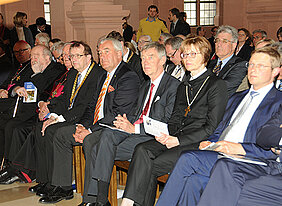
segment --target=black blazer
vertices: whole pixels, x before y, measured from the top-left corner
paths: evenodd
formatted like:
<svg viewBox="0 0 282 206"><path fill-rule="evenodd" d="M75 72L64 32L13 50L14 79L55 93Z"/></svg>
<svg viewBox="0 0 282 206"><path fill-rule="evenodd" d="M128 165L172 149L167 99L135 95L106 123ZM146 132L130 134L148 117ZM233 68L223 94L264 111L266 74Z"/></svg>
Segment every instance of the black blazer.
<svg viewBox="0 0 282 206"><path fill-rule="evenodd" d="M25 37L26 42L32 47L34 46L34 40L31 32L29 28L25 27L23 27L23 29ZM10 31L10 44L13 49L14 44L18 41L19 41L16 29L14 26Z"/></svg>
<svg viewBox="0 0 282 206"><path fill-rule="evenodd" d="M37 29L37 25L35 24L31 24L33 25L29 25L29 29L30 29L34 40L35 40L35 36L39 33L40 33ZM51 40L51 26L46 24L45 30L44 33L47 33L49 36Z"/></svg>
<svg viewBox="0 0 282 206"><path fill-rule="evenodd" d="M244 61L240 58L235 55L233 55L233 57L227 62L219 73L218 77L224 80L226 83L229 97L236 92L237 89L242 82L243 78L246 76L247 72L247 61ZM217 60L213 60L209 63L208 67L211 71L214 69L217 63Z"/></svg>
<svg viewBox="0 0 282 206"><path fill-rule="evenodd" d="M137 99L139 92L139 79L136 73L130 70L129 66L125 62L121 61L121 62L114 74L109 84L113 90L107 90L106 95L104 101L104 105L103 109L104 113L104 118L100 119L94 126L93 124L95 107L101 90L106 77L106 75L101 76L99 80L98 87L99 88L93 96L91 101L85 111L79 123L85 126L83 127L89 128L93 131L100 129L99 123L102 123L112 125L115 118L118 114L124 115L124 113L128 114L133 107Z"/></svg>
<svg viewBox="0 0 282 206"><path fill-rule="evenodd" d="M180 83L180 81L165 72L161 80L157 90L152 101L149 115L148 116L154 119L162 122L167 123L172 113L173 108L177 89ZM133 113L133 115L128 117L131 122L132 123L133 123L139 119L143 110L144 104L146 104L145 100L150 89L150 86L151 80L146 80L140 88L139 96L138 99L137 104ZM145 134L144 127L142 123L140 132L141 134Z"/></svg>
<svg viewBox="0 0 282 206"><path fill-rule="evenodd" d="M188 146L197 149L200 142L208 138L214 131L217 127L221 120L224 114L225 108L228 100L227 93L226 85L224 81L215 76L212 72L208 70L203 74L199 77L191 81L186 80L180 84L177 91L175 103L172 115L169 121L169 131L170 135L177 137L180 143L180 147L184 146ZM202 89L191 106L191 110L185 118L185 110L188 106L186 94L186 86L188 86L189 100L191 102L197 92L204 82L209 75L209 78L204 85Z"/></svg>
<svg viewBox="0 0 282 206"><path fill-rule="evenodd" d="M242 47L238 54L236 56L241 58L242 59L246 61L250 61L249 60L251 56L251 54L253 50L253 48L245 43ZM235 50L236 52L237 47Z"/></svg>
<svg viewBox="0 0 282 206"><path fill-rule="evenodd" d="M172 28L170 27L170 33L174 36L178 35L179 34L186 36L187 35L191 33L190 26L188 23L180 20L178 20L175 26L175 28L173 32L171 30Z"/></svg>
<svg viewBox="0 0 282 206"><path fill-rule="evenodd" d="M129 66L131 70L136 72L140 80L141 85L144 81L149 79L149 78L144 72L142 68L141 61L140 57L132 51L129 48L129 53L127 61L127 63Z"/></svg>

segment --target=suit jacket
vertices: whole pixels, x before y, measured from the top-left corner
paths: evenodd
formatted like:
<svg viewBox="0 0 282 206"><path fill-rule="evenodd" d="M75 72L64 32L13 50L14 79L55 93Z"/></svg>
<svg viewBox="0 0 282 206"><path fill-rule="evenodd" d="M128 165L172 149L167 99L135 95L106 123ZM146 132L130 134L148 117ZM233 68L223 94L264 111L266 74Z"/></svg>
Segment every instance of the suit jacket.
<svg viewBox="0 0 282 206"><path fill-rule="evenodd" d="M243 78L246 76L247 72L247 67L246 65L247 61L244 61L240 58L234 55L233 56L228 62L227 62L219 73L218 77L224 80L226 83L228 91L228 95L229 97L236 92L237 89L242 82ZM213 70L215 67L217 63L217 60L212 60L208 66L208 69Z"/></svg>
<svg viewBox="0 0 282 206"><path fill-rule="evenodd" d="M128 58L126 63L127 63L131 70L136 72L140 80L141 85L144 81L149 79L149 78L144 72L142 68L141 61L140 57L132 51L129 48L129 53Z"/></svg>
<svg viewBox="0 0 282 206"><path fill-rule="evenodd" d="M69 109L70 104L71 104L70 100L74 82L78 71L72 68L69 72L67 77L66 84L60 96L55 98L52 98L48 107L51 113L55 113L59 115L62 115L67 122L71 122L73 123L79 121L82 116L87 106L90 101L92 96L97 92L98 88L98 79L106 72L99 65L93 62L94 66L89 74L83 83L75 98L73 105L71 109Z"/></svg>
<svg viewBox="0 0 282 206"><path fill-rule="evenodd" d="M173 112L169 121L168 127L170 135L175 136L178 138L181 147L186 146L194 145L195 149L197 149L200 142L208 138L214 131L220 122L224 114L226 103L227 105L227 91L226 86L224 81L216 77L212 72L208 70L203 74L199 77L193 80L188 81L189 77L182 82L178 88L174 107ZM191 106L191 110L185 118L185 110L187 107L186 86L188 87L189 99L190 103L195 96L201 86L209 75L209 78L204 85L202 89Z"/></svg>
<svg viewBox="0 0 282 206"><path fill-rule="evenodd" d="M41 33L37 30L37 26L36 24L32 24L31 26L30 24L28 28L32 31L31 32L34 40L35 40L35 36L39 33ZM51 40L51 26L46 24L45 30L44 33L47 33L49 36Z"/></svg>
<svg viewBox="0 0 282 206"><path fill-rule="evenodd" d="M282 98L282 93L273 87L268 93L258 107L249 123L248 127L245 134L243 143L241 143L246 152L246 156L251 156L265 158L263 159L273 158L273 153L270 151L266 151L259 147L255 144L259 129L276 113L281 108ZM223 119L213 134L208 139L212 141L217 141L225 128L227 127L234 112L245 96L249 90L247 90L236 94L229 99Z"/></svg>
<svg viewBox="0 0 282 206"><path fill-rule="evenodd" d="M242 47L239 52L236 56L241 58L242 59L246 61L250 61L249 60L251 56L251 54L253 50L253 48L245 43ZM236 49L235 50L236 52Z"/></svg>
<svg viewBox="0 0 282 206"><path fill-rule="evenodd" d="M31 32L29 28L25 27L23 27L23 29L25 37L26 42L32 47L34 46L34 40ZM17 28L13 27L10 32L10 42L12 49L14 45L17 41L19 41L16 29Z"/></svg>
<svg viewBox="0 0 282 206"><path fill-rule="evenodd" d="M175 26L175 28L173 32L171 31L172 29L170 26L170 33L174 36L178 35L179 34L186 36L187 35L191 33L190 26L188 23L180 20L178 20Z"/></svg>
<svg viewBox="0 0 282 206"><path fill-rule="evenodd" d="M180 81L175 78L171 76L165 72L161 80L153 99L151 100L151 104L150 111L148 116L154 119L162 122L167 123L172 113L173 108L175 100L176 92L177 89L180 83ZM142 113L147 95L150 89L151 80L146 80L148 81L144 82L140 88L138 100L134 111L134 112L128 117L132 124L133 123L138 120ZM140 132L141 134L145 134L144 127L142 123L141 125Z"/></svg>
<svg viewBox="0 0 282 206"><path fill-rule="evenodd" d="M139 90L139 79L136 73L130 70L129 66L125 62L121 61L112 78L109 84L114 90L107 90L104 101L104 105L103 110L104 114L104 118L100 119L94 126L93 124L95 107L106 76L107 75L103 75L99 80L99 84L97 92L93 95L92 99L79 122L87 128L89 128L93 131L100 129L99 123L103 123L105 124L112 125L115 118L118 114L122 115L125 113L129 113L133 107L138 96Z"/></svg>

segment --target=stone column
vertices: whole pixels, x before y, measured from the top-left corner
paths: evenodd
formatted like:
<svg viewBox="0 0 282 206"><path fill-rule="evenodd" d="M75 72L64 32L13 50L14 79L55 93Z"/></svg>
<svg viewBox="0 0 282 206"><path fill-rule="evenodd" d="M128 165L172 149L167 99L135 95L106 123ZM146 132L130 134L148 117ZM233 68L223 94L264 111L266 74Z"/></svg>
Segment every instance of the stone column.
<svg viewBox="0 0 282 206"><path fill-rule="evenodd" d="M114 5L113 0L78 0L72 3L71 10L66 13L68 17L73 28L73 40L82 40L86 42L91 46L93 54L96 58L96 49L97 41L100 37L109 33L110 31L115 30L121 32L122 26L122 17L127 16L130 12L127 10L123 10L122 5Z"/></svg>

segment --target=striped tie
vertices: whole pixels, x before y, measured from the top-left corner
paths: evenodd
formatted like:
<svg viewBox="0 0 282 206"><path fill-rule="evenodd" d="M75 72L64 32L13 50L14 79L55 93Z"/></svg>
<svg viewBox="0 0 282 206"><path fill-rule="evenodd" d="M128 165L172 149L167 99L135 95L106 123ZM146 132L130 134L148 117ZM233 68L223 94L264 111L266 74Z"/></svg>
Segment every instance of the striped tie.
<svg viewBox="0 0 282 206"><path fill-rule="evenodd" d="M101 106L102 100L103 100L106 93L110 77L109 73L108 75L107 73L107 77L104 83L98 98L96 105L94 114L94 118L93 125L99 120L99 114Z"/></svg>
<svg viewBox="0 0 282 206"><path fill-rule="evenodd" d="M222 61L220 61L218 65L216 65L216 66L213 70L213 74L214 72L217 77L220 71L221 71Z"/></svg>

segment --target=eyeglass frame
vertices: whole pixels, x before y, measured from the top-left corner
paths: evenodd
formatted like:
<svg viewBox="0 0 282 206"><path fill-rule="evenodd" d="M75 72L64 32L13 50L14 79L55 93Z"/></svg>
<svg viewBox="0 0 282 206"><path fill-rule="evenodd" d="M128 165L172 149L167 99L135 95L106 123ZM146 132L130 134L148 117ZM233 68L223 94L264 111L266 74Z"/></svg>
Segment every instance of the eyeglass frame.
<svg viewBox="0 0 282 206"><path fill-rule="evenodd" d="M167 54L167 59L170 60L170 59L175 57L175 55L178 50L177 48L171 56L168 56Z"/></svg>
<svg viewBox="0 0 282 206"><path fill-rule="evenodd" d="M20 49L16 51L12 51L16 54L23 53L28 50L30 49L28 48L24 49Z"/></svg>
<svg viewBox="0 0 282 206"><path fill-rule="evenodd" d="M258 68L262 70L269 67L272 68L272 66L268 66L261 64L256 64L247 62L246 65L248 68L254 68L254 67Z"/></svg>
<svg viewBox="0 0 282 206"><path fill-rule="evenodd" d="M191 52L189 53L181 53L180 55L181 59L186 59L189 55L189 57L194 59L194 57L195 59L197 54L202 54L199 52Z"/></svg>
<svg viewBox="0 0 282 206"><path fill-rule="evenodd" d="M214 43L218 43L221 42L225 44L230 43L234 43L234 41L226 39L222 39L216 38L214 39Z"/></svg>
<svg viewBox="0 0 282 206"><path fill-rule="evenodd" d="M70 59L73 59L75 57L77 59L81 59L82 56L86 56L88 54L77 54L73 55L69 55Z"/></svg>

